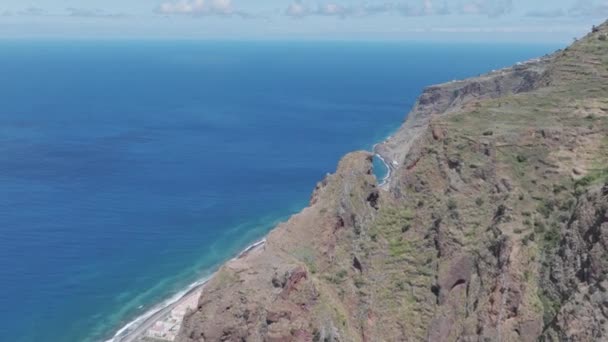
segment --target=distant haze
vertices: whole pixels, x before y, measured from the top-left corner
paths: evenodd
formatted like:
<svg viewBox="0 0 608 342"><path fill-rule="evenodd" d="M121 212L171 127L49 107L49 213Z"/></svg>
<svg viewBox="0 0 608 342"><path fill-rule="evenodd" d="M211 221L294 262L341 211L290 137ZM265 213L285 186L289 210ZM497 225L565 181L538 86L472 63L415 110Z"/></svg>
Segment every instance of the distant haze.
<svg viewBox="0 0 608 342"><path fill-rule="evenodd" d="M601 23L608 15L608 3L604 0L417 0L371 1L341 0L90 0L85 2L73 0L3 0L0 4L0 38L17 39L21 38L114 39L118 38L135 39L298 39L425 40L446 41L539 41L566 42L587 32L591 25Z"/></svg>

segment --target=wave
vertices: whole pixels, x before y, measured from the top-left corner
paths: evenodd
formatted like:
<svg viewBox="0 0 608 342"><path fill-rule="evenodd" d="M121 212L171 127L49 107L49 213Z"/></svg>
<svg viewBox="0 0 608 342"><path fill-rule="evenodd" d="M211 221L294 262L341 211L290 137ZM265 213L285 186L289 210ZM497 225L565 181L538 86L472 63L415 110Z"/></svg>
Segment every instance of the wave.
<svg viewBox="0 0 608 342"><path fill-rule="evenodd" d="M377 148L379 144L375 144L372 148L372 150L374 154L385 166L387 170L387 173L379 183L379 187L381 187L387 184L392 174L392 167L381 154L377 152ZM392 137L390 134L384 141L385 142L389 141Z"/></svg>
<svg viewBox="0 0 608 342"><path fill-rule="evenodd" d="M125 325L116 332L113 337L104 342L122 342L138 329L141 326L146 323L156 315L169 308L191 294L191 293L200 289L216 274L214 273L187 286L187 288L175 294L169 298L154 306L152 308ZM264 238L250 245L237 254L232 260L239 259L244 257L253 250L265 244L267 240Z"/></svg>
<svg viewBox="0 0 608 342"><path fill-rule="evenodd" d="M247 255L250 252L256 248L260 246L265 244L267 240L265 238L262 239L252 244L239 253L235 259L240 259Z"/></svg>
<svg viewBox="0 0 608 342"><path fill-rule="evenodd" d="M381 187L387 184L390 179L392 171L391 167L386 161L380 154L376 153L375 156L379 158L385 166L387 170L387 172L386 174L379 184L380 188Z"/></svg>
<svg viewBox="0 0 608 342"><path fill-rule="evenodd" d="M175 294L169 298L154 306L149 310L124 326L116 332L114 336L110 339L104 342L119 342L144 323L150 318L176 303L194 291L205 285L213 276L213 274L191 284L185 289Z"/></svg>

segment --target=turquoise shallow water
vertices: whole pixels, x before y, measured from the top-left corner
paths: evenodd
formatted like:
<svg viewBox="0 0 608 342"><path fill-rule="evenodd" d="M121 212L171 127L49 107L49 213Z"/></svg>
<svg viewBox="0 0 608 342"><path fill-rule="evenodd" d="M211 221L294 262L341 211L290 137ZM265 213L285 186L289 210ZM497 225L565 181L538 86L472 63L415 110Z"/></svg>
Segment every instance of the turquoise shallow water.
<svg viewBox="0 0 608 342"><path fill-rule="evenodd" d="M380 156L376 155L375 154L373 161L373 163L374 173L377 179L380 184L384 183L388 176L390 176L389 171L389 166L382 160Z"/></svg>
<svg viewBox="0 0 608 342"><path fill-rule="evenodd" d="M316 182L334 170L339 157L352 150L369 149L396 129L424 86L476 74L550 52L554 46L334 42L316 43L128 42L0 41L0 73L5 81L0 83L0 231L0 341L28 342L39 341L95 341L111 336L118 327L145 311L148 307L212 272L221 263L268 232L276 223L305 206Z"/></svg>

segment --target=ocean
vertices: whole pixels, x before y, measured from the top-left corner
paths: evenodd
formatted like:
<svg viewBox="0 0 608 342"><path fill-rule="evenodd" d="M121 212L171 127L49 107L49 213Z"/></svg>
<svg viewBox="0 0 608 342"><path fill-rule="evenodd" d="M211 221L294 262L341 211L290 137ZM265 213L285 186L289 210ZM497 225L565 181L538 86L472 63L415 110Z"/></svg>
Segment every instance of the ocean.
<svg viewBox="0 0 608 342"><path fill-rule="evenodd" d="M187 285L212 273L219 265L268 232L277 223L306 206L315 183L334 170L340 157L351 150L370 149L398 128L424 86L475 75L554 51L555 45L370 42L61 41L6 41L0 41L0 292L0 341L25 342L85 342L109 339L116 330L157 303L184 289ZM380 162L376 161L379 177L383 177Z"/></svg>

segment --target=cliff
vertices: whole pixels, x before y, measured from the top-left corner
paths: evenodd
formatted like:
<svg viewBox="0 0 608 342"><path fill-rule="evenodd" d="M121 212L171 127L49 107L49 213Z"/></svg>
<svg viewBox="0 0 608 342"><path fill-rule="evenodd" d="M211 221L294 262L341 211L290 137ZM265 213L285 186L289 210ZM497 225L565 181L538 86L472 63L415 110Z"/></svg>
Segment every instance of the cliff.
<svg viewBox="0 0 608 342"><path fill-rule="evenodd" d="M608 339L608 80L608 25L603 25L573 45L552 55L472 79L430 87L425 90L397 135L376 148L392 166L392 178L381 190L373 174L370 152L355 152L344 157L335 172L317 185L308 207L271 232L265 245L227 263L205 287L196 310L187 313L177 341L519 341L548 340L598 341Z"/></svg>

